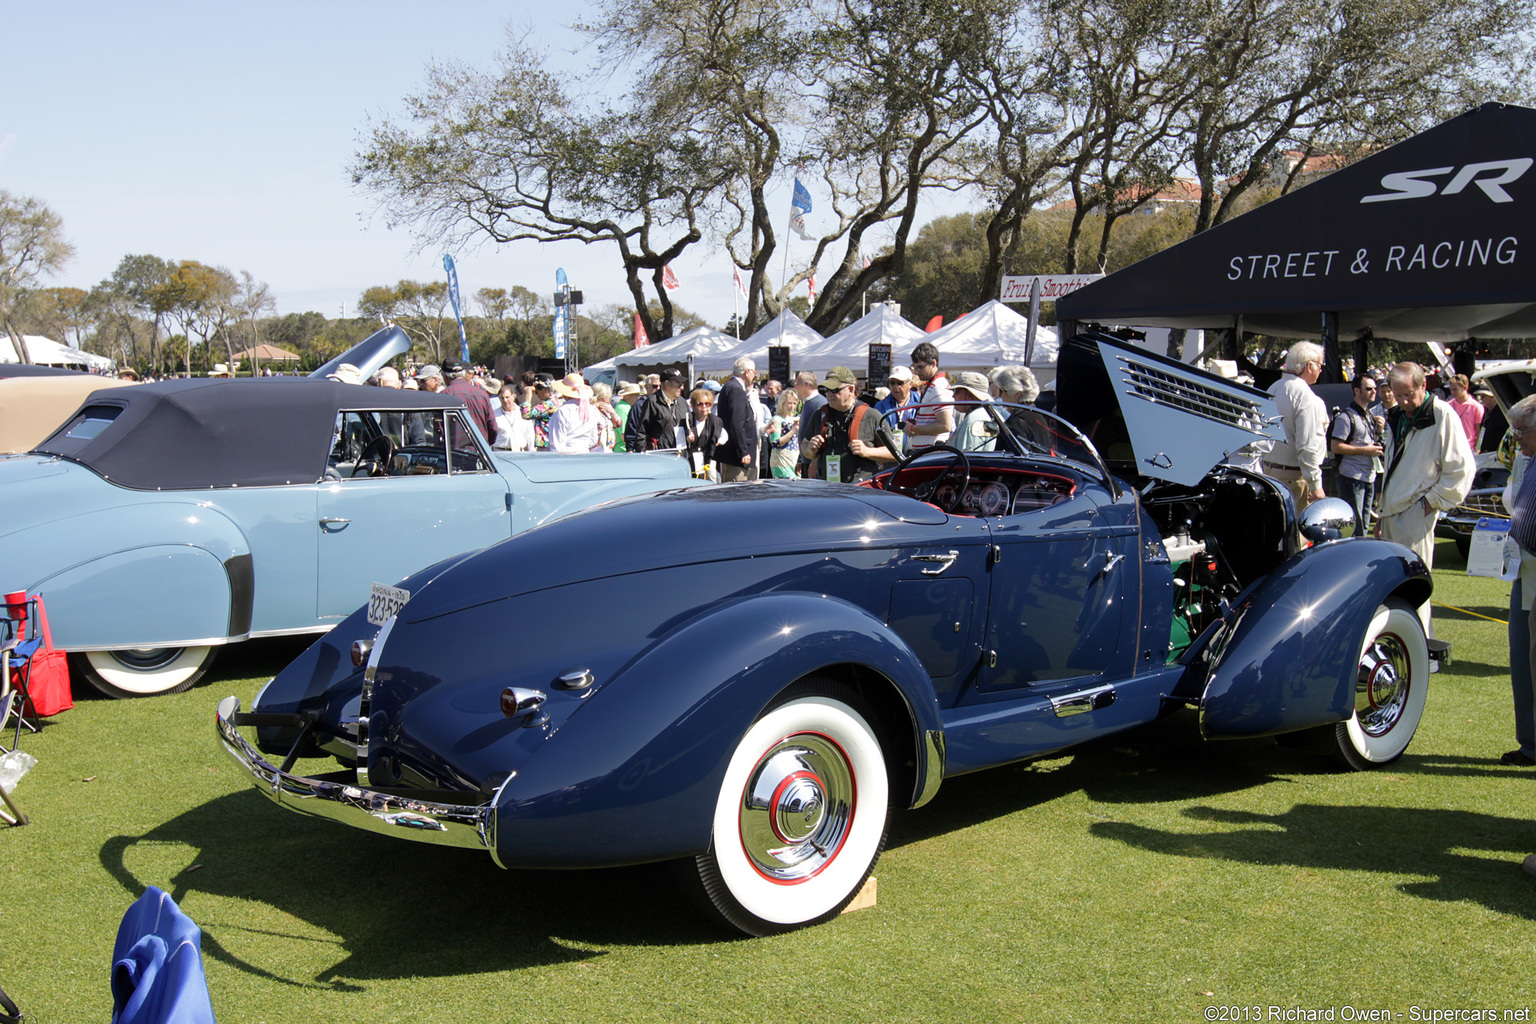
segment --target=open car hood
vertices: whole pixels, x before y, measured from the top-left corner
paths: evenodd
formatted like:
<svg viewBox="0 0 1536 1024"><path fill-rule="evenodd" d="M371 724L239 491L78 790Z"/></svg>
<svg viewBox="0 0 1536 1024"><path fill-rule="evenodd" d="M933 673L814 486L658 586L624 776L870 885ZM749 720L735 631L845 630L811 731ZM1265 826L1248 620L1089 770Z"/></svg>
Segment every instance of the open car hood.
<svg viewBox="0 0 1536 1024"><path fill-rule="evenodd" d="M307 376L316 379L325 379L343 364L350 364L358 369L364 381L372 376L391 359L408 351L410 346L409 337L398 327L391 325L376 332L346 351L335 357Z"/></svg>
<svg viewBox="0 0 1536 1024"><path fill-rule="evenodd" d="M1499 406L1507 417L1511 407L1520 400L1536 392L1536 360L1511 360L1492 365L1476 372L1471 379L1474 384L1487 384L1494 392Z"/></svg>
<svg viewBox="0 0 1536 1024"><path fill-rule="evenodd" d="M1058 368L1058 413L1084 433L1112 466L1134 460L1136 474L1194 487L1215 466L1253 442L1272 441L1282 436L1274 403L1267 393L1151 352L1105 334L1092 333L1073 336L1062 346Z"/></svg>

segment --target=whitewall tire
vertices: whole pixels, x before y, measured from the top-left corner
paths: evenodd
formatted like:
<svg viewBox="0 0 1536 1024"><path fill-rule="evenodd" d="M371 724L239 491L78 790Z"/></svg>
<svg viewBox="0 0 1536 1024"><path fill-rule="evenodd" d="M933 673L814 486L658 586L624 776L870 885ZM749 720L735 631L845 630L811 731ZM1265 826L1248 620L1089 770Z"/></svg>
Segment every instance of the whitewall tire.
<svg viewBox="0 0 1536 1024"><path fill-rule="evenodd" d="M1377 608L1364 637L1356 677L1354 715L1335 726L1336 753L1350 768L1369 769L1390 763L1401 756L1416 732L1426 706L1429 673L1429 653L1423 625L1415 611L1395 599Z"/></svg>
<svg viewBox="0 0 1536 1024"><path fill-rule="evenodd" d="M828 684L817 693L791 697L766 711L741 738L730 760L715 803L712 848L689 865L704 907L732 926L751 935L773 934L826 920L840 912L862 887L883 849L889 814L889 781L883 751L862 702L852 690Z"/></svg>
<svg viewBox="0 0 1536 1024"><path fill-rule="evenodd" d="M176 693L187 690L201 678L213 662L217 649L213 646L141 648L108 651L93 651L70 654L71 667L95 688L111 698L127 698Z"/></svg>

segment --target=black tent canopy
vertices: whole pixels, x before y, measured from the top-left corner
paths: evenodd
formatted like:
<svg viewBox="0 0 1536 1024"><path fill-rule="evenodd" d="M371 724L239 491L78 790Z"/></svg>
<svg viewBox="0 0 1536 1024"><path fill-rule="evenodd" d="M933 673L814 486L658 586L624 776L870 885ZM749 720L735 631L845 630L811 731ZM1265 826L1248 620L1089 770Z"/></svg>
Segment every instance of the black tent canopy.
<svg viewBox="0 0 1536 1024"><path fill-rule="evenodd" d="M1058 302L1059 320L1148 327L1231 329L1289 337L1326 337L1325 318L1336 316L1338 340L1370 335L1398 340L1456 342L1467 338L1536 337L1536 109L1488 103L1073 292Z"/></svg>

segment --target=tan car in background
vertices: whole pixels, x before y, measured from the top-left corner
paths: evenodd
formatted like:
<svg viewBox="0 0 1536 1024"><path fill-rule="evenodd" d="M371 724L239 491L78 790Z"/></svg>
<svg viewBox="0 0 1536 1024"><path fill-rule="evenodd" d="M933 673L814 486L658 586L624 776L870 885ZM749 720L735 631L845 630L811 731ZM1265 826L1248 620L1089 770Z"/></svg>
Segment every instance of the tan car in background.
<svg viewBox="0 0 1536 1024"><path fill-rule="evenodd" d="M48 436L78 409L88 395L99 389L120 387L132 382L85 373L14 364L0 366L0 455L29 451Z"/></svg>

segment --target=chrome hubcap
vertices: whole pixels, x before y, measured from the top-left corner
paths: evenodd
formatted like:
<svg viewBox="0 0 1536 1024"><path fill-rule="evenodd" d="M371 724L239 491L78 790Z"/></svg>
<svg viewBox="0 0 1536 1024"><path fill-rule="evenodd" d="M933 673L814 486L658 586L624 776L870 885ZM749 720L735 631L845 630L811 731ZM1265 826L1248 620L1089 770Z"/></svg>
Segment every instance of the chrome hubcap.
<svg viewBox="0 0 1536 1024"><path fill-rule="evenodd" d="M1404 644L1396 635L1384 634L1376 639L1364 652L1358 671L1355 710L1360 726L1368 735L1379 736L1389 732L1402 717L1409 693L1411 664Z"/></svg>
<svg viewBox="0 0 1536 1024"><path fill-rule="evenodd" d="M125 668L137 671L149 671L163 667L171 663L181 656L184 648L173 647L169 648L142 648L120 649L108 652L110 657Z"/></svg>
<svg viewBox="0 0 1536 1024"><path fill-rule="evenodd" d="M739 816L741 846L754 868L768 880L790 885L814 876L836 857L849 832L854 812L856 781L844 750L832 739L816 733L800 733L780 741L761 757L746 781Z"/></svg>

